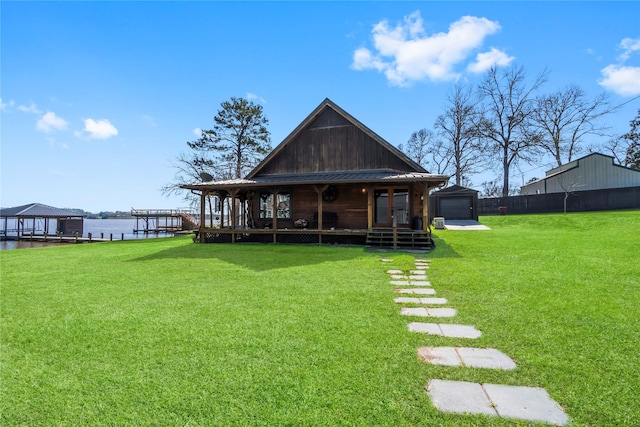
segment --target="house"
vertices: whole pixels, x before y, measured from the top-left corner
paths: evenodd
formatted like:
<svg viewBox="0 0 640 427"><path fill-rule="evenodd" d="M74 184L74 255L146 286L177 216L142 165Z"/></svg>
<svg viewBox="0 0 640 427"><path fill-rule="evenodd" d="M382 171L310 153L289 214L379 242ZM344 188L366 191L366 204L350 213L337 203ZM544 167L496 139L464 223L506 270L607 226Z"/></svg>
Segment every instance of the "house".
<svg viewBox="0 0 640 427"><path fill-rule="evenodd" d="M443 217L448 220L473 220L478 221L478 191L468 188L456 185L452 185L441 190L433 192L430 197L431 207L432 205L430 218Z"/></svg>
<svg viewBox="0 0 640 427"><path fill-rule="evenodd" d="M640 171L619 165L614 163L614 158L600 153L593 153L546 172L546 176L521 187L520 193L524 195L543 194L619 188L640 186Z"/></svg>
<svg viewBox="0 0 640 427"><path fill-rule="evenodd" d="M54 235L71 236L78 235L82 236L83 230L83 217L77 213L37 203L8 208L0 209L0 217L1 221L0 236L3 239L18 239L25 236L32 235Z"/></svg>
<svg viewBox="0 0 640 427"><path fill-rule="evenodd" d="M430 241L428 193L433 189L447 183L447 176L429 173L420 166L329 99L325 99L261 162L243 179L204 182L181 186L201 194L201 217L205 216L206 195L216 195L223 200L231 197L232 222L219 228L208 228L201 223L198 236L199 242L225 242L248 241L306 243L347 243L362 244L378 239L379 243L388 238L395 227L396 233L410 233L414 240Z"/></svg>

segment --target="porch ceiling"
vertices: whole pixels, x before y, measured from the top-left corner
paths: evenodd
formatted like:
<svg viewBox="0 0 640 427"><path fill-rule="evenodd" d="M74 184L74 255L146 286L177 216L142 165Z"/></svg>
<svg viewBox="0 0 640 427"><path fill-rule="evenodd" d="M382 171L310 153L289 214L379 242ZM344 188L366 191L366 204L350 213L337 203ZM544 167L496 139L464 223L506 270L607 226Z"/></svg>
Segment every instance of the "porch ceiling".
<svg viewBox="0 0 640 427"><path fill-rule="evenodd" d="M408 172L393 170L367 170L363 171L345 171L268 175L258 176L251 179L239 179L205 182L180 186L183 188L195 190L210 190L234 188L241 188L294 185L333 184L340 184L359 183L363 184L376 183L406 183L425 182L437 186L448 181L448 176L444 175L416 172Z"/></svg>

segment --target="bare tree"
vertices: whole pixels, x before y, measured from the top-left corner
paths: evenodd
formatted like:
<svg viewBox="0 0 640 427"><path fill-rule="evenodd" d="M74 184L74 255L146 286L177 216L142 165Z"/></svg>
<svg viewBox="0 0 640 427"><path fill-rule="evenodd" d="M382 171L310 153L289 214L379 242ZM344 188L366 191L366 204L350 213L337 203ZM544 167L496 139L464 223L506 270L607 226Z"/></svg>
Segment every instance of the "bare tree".
<svg viewBox="0 0 640 427"><path fill-rule="evenodd" d="M559 174L559 184L562 189L564 193L563 206L563 212L567 214L567 200L570 195L580 187L584 185L580 183L581 177L579 176L572 179L568 179L564 174Z"/></svg>
<svg viewBox="0 0 640 427"><path fill-rule="evenodd" d="M200 199L198 195L180 187L180 185L203 181L205 177L214 179L215 169L214 160L208 157L207 153L199 152L186 153L182 152L175 159L170 162L171 166L176 170L174 177L174 181L161 187L161 191L165 196L174 195L180 195L184 201L188 203L191 208L196 208L199 204ZM213 227L214 215L215 212L214 207L215 200L211 200L213 196L207 196L211 227ZM200 221L204 221L203 217Z"/></svg>
<svg viewBox="0 0 640 427"><path fill-rule="evenodd" d="M456 185L462 185L463 178L477 172L482 165L487 163L486 144L480 137L478 126L480 115L472 98L472 92L470 88L457 83L454 89L447 97L447 107L444 113L438 116L434 125L448 146L446 151L450 154L454 172Z"/></svg>
<svg viewBox="0 0 640 427"><path fill-rule="evenodd" d="M531 119L542 135L540 146L554 158L558 166L571 162L575 155L582 152L580 144L585 135L594 135L603 136L608 128L598 120L620 107L610 107L607 93L602 93L591 100L587 99L582 89L575 84L554 93L542 95L537 98Z"/></svg>
<svg viewBox="0 0 640 427"><path fill-rule="evenodd" d="M478 88L479 95L484 105L483 118L479 127L480 134L487 140L501 161L503 179L502 194L505 198L509 193L509 174L511 166L521 160L531 162L533 153L540 142L540 135L530 125L530 118L535 105L533 95L536 90L546 81L547 75L546 71L537 76L531 85L527 85L525 70L521 67L513 67L501 71L495 66L490 69Z"/></svg>
<svg viewBox="0 0 640 427"><path fill-rule="evenodd" d="M442 140L437 139L433 131L424 128L412 133L410 138L407 143L407 147L406 152L408 156L426 169L433 173L448 175L451 171L452 152L445 145ZM402 150L402 146L399 148Z"/></svg>

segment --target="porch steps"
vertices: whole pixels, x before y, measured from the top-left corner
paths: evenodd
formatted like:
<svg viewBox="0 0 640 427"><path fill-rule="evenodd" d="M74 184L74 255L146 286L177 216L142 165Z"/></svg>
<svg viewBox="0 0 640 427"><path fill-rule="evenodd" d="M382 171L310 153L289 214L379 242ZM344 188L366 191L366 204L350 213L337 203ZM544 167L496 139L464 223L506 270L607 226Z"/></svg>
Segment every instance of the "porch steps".
<svg viewBox="0 0 640 427"><path fill-rule="evenodd" d="M399 249L415 249L428 250L433 249L435 245L429 233L423 231L402 229L397 231L396 246ZM394 248L394 235L393 230L374 230L367 231L366 244L367 246L383 248Z"/></svg>

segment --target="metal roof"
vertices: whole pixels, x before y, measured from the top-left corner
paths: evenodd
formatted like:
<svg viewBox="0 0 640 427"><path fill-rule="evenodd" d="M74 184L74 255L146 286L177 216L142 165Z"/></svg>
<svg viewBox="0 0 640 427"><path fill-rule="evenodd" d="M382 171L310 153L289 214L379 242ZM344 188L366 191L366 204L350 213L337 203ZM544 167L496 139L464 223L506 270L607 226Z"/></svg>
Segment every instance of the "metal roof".
<svg viewBox="0 0 640 427"><path fill-rule="evenodd" d="M0 217L32 217L43 218L50 217L55 218L78 217L82 217L82 215L77 213L38 203L33 203L31 204L8 208L0 209Z"/></svg>
<svg viewBox="0 0 640 427"><path fill-rule="evenodd" d="M194 190L274 186L275 185L298 185L356 183L414 182L446 182L449 176L419 172L408 172L392 170L361 170L356 171L315 172L311 173L266 175L258 176L251 179L235 179L219 181L213 181L187 185L181 187Z"/></svg>

